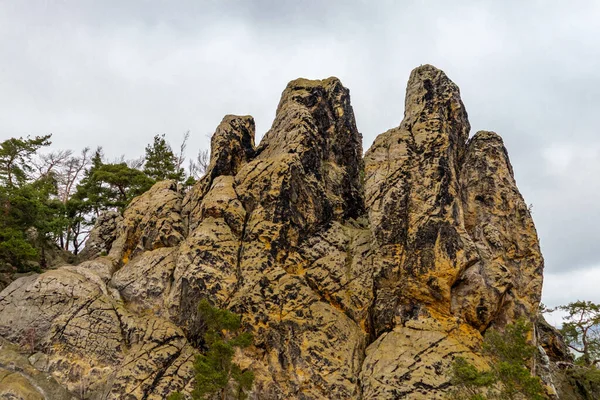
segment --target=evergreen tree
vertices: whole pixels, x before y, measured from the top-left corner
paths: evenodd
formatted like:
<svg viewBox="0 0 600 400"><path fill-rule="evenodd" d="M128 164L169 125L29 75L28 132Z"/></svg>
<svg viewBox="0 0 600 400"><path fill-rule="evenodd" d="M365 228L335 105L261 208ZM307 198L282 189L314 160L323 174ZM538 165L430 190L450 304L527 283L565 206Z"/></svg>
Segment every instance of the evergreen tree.
<svg viewBox="0 0 600 400"><path fill-rule="evenodd" d="M181 182L185 179L184 169L179 166L179 160L166 140L164 134L162 135L156 135L152 145L148 145L145 150L146 154L145 157L144 172L147 176L156 181L171 179Z"/></svg>
<svg viewBox="0 0 600 400"><path fill-rule="evenodd" d="M77 189L73 197L74 200L79 202L86 213L92 213L92 224L101 211L105 209L105 206L101 200L108 196L107 189L103 187L101 183L96 179L94 175L104 164L103 160L104 156L102 148L98 147L95 151L91 159L91 164L89 168L85 170L83 180L77 185Z"/></svg>
<svg viewBox="0 0 600 400"><path fill-rule="evenodd" d="M560 331L567 345L577 357L574 364L569 365L558 375L563 375L572 387L576 389L579 396L586 399L595 399L600 398L600 305L589 301L578 300L574 302L551 309L544 307L542 312L553 312L559 310L565 313Z"/></svg>
<svg viewBox="0 0 600 400"><path fill-rule="evenodd" d="M506 326L504 332L492 328L487 331L484 338L483 351L492 361L490 371L480 371L463 358L456 358L452 370L453 375L452 382L456 389L451 393L450 398L455 399L481 400L490 399L505 399L509 400L524 399L541 400L546 399L540 378L532 375L526 365L535 357L536 347L529 343L528 336L532 329L531 325L523 320L519 320Z"/></svg>
<svg viewBox="0 0 600 400"><path fill-rule="evenodd" d="M50 144L49 135L32 139L12 138L0 143L0 267L5 270L15 268L20 271L25 271L45 266L44 250L51 246L52 242L63 227L62 208L60 202L56 200L56 181L51 173L34 179L31 173L33 169L31 161L39 149ZM30 263L37 260L37 266Z"/></svg>
<svg viewBox="0 0 600 400"><path fill-rule="evenodd" d="M88 218L89 212L89 206L83 201L77 198L71 197L64 206L64 215L66 222L67 230L64 234L65 245L64 249L68 250L72 249L72 253L76 256L79 252L81 247L87 238L87 234L93 225L91 218Z"/></svg>
<svg viewBox="0 0 600 400"><path fill-rule="evenodd" d="M141 171L128 166L126 162L112 163L104 163L102 149L98 148L93 155L90 168L86 170L74 196L72 206L80 214L90 214L92 224L101 211L117 209L122 210L132 199L148 190L153 185L154 181Z"/></svg>
<svg viewBox="0 0 600 400"><path fill-rule="evenodd" d="M72 249L76 255L79 247L85 239L85 230L91 228L84 224L85 220L79 207L80 202L73 199L76 187L90 162L89 148L84 148L79 155L75 156L71 150L58 150L38 155L32 160L39 178L50 179L56 190L51 196L53 200L60 200L62 210L60 219L61 225L57 233L57 242L62 250L68 251Z"/></svg>
<svg viewBox="0 0 600 400"><path fill-rule="evenodd" d="M242 369L232 361L236 348L245 348L252 344L252 335L247 332L241 332L241 320L239 316L226 310L222 310L212 306L207 300L203 299L198 306L199 316L203 324L201 328L204 332L204 353L197 356L194 363L196 384L192 396L193 400L210 398L216 394L221 400L232 396L237 399L245 399L247 396L246 392L251 389L254 379L253 371ZM176 400L184 398L181 393L175 392L170 395L169 399Z"/></svg>
<svg viewBox="0 0 600 400"><path fill-rule="evenodd" d="M241 348L248 347L252 342L252 335L247 332L240 333L241 323L241 317L226 310L221 310L210 305L207 300L203 299L198 306L199 316L204 323L206 330L204 336L207 352L197 356L194 365L196 373L196 387L193 393L193 399L202 399L211 394L219 394L222 399L226 399L229 389L229 382L234 381L233 395L240 400L246 398L245 392L251 388L255 375L249 370L242 371L238 365L232 362L236 347Z"/></svg>
<svg viewBox="0 0 600 400"><path fill-rule="evenodd" d="M104 164L93 173L93 181L100 186L96 190L99 195L97 201L98 206L103 209L117 208L121 210L135 197L142 194L150 188L154 182L141 171L131 168L125 162L112 164Z"/></svg>
<svg viewBox="0 0 600 400"><path fill-rule="evenodd" d="M12 138L0 143L0 182L9 187L18 186L27 182L29 175L33 169L31 161L34 155L40 148L51 144L50 140L51 135L37 136L32 139Z"/></svg>
<svg viewBox="0 0 600 400"><path fill-rule="evenodd" d="M491 387L496 381L494 374L490 371L479 371L475 366L471 364L465 359L459 356L454 362L452 366L452 384L456 389L452 392L451 397L457 400L484 400L487 398L479 392L483 389Z"/></svg>
<svg viewBox="0 0 600 400"><path fill-rule="evenodd" d="M600 305L594 303L590 301L574 301L565 306L560 306L556 309L566 312L566 316L564 317L561 332L568 346L577 353L581 355L576 361L581 364L589 367L597 365L600 361Z"/></svg>
<svg viewBox="0 0 600 400"><path fill-rule="evenodd" d="M27 236L27 232L32 226L31 215L35 214L36 202L30 198L28 188L11 188L7 186L0 186L0 271L10 271L13 267L20 271L26 271L28 262L36 259L38 252L31 241Z"/></svg>

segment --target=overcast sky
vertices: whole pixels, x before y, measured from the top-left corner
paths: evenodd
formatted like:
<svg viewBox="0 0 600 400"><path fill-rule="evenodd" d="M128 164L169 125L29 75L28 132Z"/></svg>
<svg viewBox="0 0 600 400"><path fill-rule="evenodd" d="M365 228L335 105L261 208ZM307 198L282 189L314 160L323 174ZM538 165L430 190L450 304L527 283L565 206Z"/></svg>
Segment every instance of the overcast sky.
<svg viewBox="0 0 600 400"><path fill-rule="evenodd" d="M155 134L164 132L175 147L187 129L191 131L189 154L208 147L209 137L225 114L249 114L255 117L259 138L270 127L280 95L287 82L298 77L315 78L338 76L350 90L358 127L363 134L365 151L379 133L398 125L402 118L405 87L411 69L427 62L444 70L459 86L474 130L494 130L503 137L514 167L518 185L533 212L546 262L544 302L552 306L580 298L600 302L600 252L597 244L600 221L600 135L598 124L600 109L600 1L280 1L100 1L0 0L0 139L21 135L53 133L53 148L81 149L85 146L103 146L108 157L139 157Z"/></svg>

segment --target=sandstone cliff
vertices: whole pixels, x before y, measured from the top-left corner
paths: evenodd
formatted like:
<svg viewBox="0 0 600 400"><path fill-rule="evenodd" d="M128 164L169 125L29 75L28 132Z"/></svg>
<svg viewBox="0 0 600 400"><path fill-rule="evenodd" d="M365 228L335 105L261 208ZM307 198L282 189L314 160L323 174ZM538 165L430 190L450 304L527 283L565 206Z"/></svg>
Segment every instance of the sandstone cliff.
<svg viewBox="0 0 600 400"><path fill-rule="evenodd" d="M494 132L479 132L469 139L470 127L458 87L441 71L427 64L412 71L408 84L404 118L398 127L379 135L363 159L362 138L357 129L348 91L336 77L318 81L300 79L290 82L284 91L272 127L257 147L254 142L254 120L248 116L226 116L213 134L210 165L205 176L184 196L173 182L161 182L133 201L122 217L111 215L97 230L84 253L89 261L17 280L0 294L0 336L17 344L27 334L35 350L48 359L43 369L72 393L91 399L161 399L174 390L190 391L193 385L193 361L199 337L196 306L203 297L242 316L244 326L254 334L254 345L235 356L240 365L254 369L256 378L251 397L257 399L392 399L443 399L450 385L448 368L458 354L481 366L487 362L477 354L483 332L491 326L500 327L520 316L534 321L541 295L543 262L532 218L517 188L503 140Z"/></svg>

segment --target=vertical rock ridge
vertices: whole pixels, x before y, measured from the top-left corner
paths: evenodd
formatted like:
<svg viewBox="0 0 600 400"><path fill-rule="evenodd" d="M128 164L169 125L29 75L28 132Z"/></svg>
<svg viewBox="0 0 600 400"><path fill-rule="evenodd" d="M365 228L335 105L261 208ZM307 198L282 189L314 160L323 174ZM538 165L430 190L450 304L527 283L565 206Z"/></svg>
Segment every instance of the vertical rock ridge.
<svg viewBox="0 0 600 400"><path fill-rule="evenodd" d="M479 131L470 141L460 178L466 230L476 243L479 261L468 268L453 287L452 307L455 313L462 316L472 325L483 331L492 324L501 326L520 317L531 319L535 317L541 297L543 262L536 230L528 208L517 188L507 151L500 136L493 132Z"/></svg>
<svg viewBox="0 0 600 400"><path fill-rule="evenodd" d="M236 188L248 213L240 265L243 284L229 301L230 307L247 316L246 322L255 330L257 351L266 362L257 364L257 378L266 393L279 393L272 398L291 393L300 398L355 397L358 392L356 380L364 347L364 333L352 318L365 319L364 311L353 312L354 306L368 304L370 300L360 285L368 282L369 274L358 259L347 262L347 243L353 240L355 233L340 226L349 218L356 218L365 212L360 179L362 160L361 137L357 130L348 92L335 77L320 81L297 80L290 83L284 91L272 127L258 146L255 159L243 167L235 177ZM354 296L344 293L344 288L357 288Z"/></svg>
<svg viewBox="0 0 600 400"><path fill-rule="evenodd" d="M297 154L305 174L314 176L322 185L328 199L332 204L334 215L346 218L356 218L364 212L364 205L360 175L363 166L362 155L362 136L357 130L353 111L350 102L349 90L345 88L337 78L332 77L324 80L297 79L288 84L282 95L272 127L266 134L258 150L260 159L272 158L276 155Z"/></svg>
<svg viewBox="0 0 600 400"><path fill-rule="evenodd" d="M479 132L467 143L470 127L458 87L441 71L428 64L412 71L407 87L405 116L399 127L381 134L365 155L365 199L375 243L380 246L376 251L375 301L371 316L376 340L368 347L361 375L363 393L370 398L392 398L397 395L416 399L443 398L444 386L448 386L449 366L457 353L480 365L486 364L476 353L481 331L492 325L502 326L522 315L533 320L540 300L543 263L534 226L526 206L516 187L512 169L500 137L490 132ZM415 351L426 352L428 357L407 356L411 343Z"/></svg>
<svg viewBox="0 0 600 400"><path fill-rule="evenodd" d="M244 116L226 115L216 129L211 139L211 148L210 161L203 177L196 183L183 200L183 214L188 226L188 231L192 231L197 225L201 216L196 214L203 198L210 189L215 179L220 176L225 175L234 176L242 166L253 158L255 153L254 143L255 133L255 122L251 116Z"/></svg>
<svg viewBox="0 0 600 400"><path fill-rule="evenodd" d="M400 126L379 136L365 156L366 183L365 190L370 223L376 241L381 245L380 278L376 283L378 303L374 311L375 329L380 332L393 326L394 316L404 313L403 309L411 308L411 303L427 304L449 311L450 287L461 269L470 262L473 255L473 246L464 230L461 219L462 207L459 198L458 174L470 128L457 86L441 71L428 64L412 71L407 88L405 117Z"/></svg>

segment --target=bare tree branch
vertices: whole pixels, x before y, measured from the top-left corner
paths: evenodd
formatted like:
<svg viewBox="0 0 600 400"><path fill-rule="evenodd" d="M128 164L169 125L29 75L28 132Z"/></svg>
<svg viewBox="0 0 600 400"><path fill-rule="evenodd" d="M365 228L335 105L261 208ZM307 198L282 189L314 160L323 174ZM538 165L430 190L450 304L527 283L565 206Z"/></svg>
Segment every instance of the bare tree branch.
<svg viewBox="0 0 600 400"><path fill-rule="evenodd" d="M187 147L187 143L190 135L190 131L188 130L184 135L183 141L182 142L180 146L180 150L178 155L176 169L178 171L181 169L185 160L185 151Z"/></svg>
<svg viewBox="0 0 600 400"><path fill-rule="evenodd" d="M208 149L200 149L197 156L195 160L190 160L188 169L189 171L189 175L193 177L197 180L206 174L210 161L210 155Z"/></svg>

